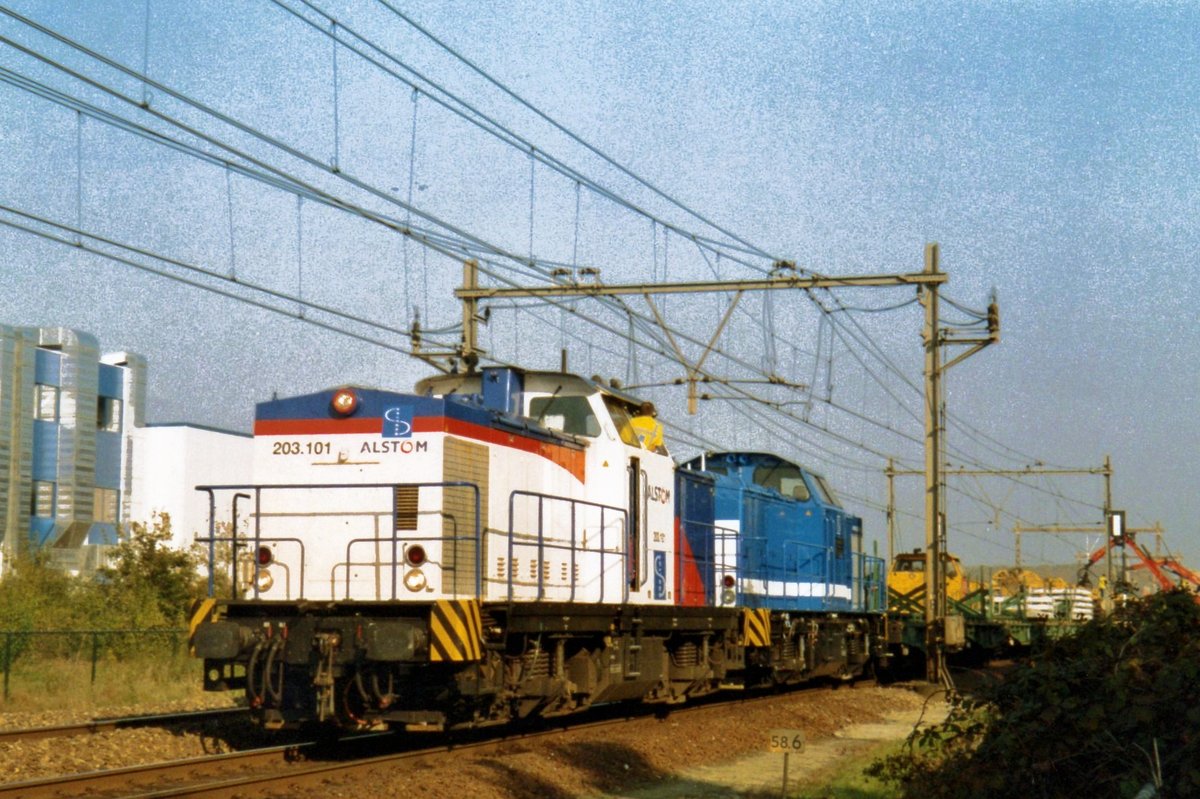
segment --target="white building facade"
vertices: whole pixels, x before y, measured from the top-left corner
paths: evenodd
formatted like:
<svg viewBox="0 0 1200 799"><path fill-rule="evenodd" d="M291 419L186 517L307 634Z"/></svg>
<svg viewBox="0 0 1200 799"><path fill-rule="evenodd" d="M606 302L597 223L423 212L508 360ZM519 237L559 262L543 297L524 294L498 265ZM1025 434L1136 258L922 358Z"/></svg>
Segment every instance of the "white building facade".
<svg viewBox="0 0 1200 799"><path fill-rule="evenodd" d="M157 514L169 514L173 547L184 549L192 545L198 537L207 537L209 529L209 500L206 493L195 490L196 485L243 485L252 483L253 439L250 435L181 423L177 424L154 424L138 428L133 435L133 460L131 520L149 525ZM220 515L229 509L217 507L217 521L229 521Z"/></svg>

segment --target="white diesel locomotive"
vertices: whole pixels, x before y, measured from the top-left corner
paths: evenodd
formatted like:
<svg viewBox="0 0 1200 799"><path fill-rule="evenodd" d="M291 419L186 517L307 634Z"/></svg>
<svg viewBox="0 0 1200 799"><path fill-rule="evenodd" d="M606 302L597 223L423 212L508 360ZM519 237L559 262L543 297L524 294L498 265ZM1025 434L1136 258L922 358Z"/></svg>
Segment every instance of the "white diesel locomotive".
<svg viewBox="0 0 1200 799"><path fill-rule="evenodd" d="M412 394L348 387L258 404L255 422L255 474L270 476L270 484L207 487L215 521L232 507L232 534L209 533L210 569L217 569L219 551L231 549L233 592L198 602L192 621L192 651L205 662L205 688L244 691L257 718L269 728L317 721L345 726L444 729L567 713L610 701L679 702L723 688L793 683L824 676L852 678L883 653L882 562L863 554L861 523L841 509L820 477L774 456L760 453L713 453L680 468L646 430L639 401L607 385L577 376L499 367L423 380Z"/></svg>

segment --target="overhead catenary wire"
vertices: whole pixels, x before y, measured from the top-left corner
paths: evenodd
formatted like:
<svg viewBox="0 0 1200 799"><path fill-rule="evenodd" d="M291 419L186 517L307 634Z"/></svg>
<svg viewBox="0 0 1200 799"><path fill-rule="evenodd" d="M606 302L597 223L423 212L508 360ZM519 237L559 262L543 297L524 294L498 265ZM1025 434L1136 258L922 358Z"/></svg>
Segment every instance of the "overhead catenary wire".
<svg viewBox="0 0 1200 799"><path fill-rule="evenodd" d="M677 207L734 242L745 247L747 252L775 260L759 248L663 191L576 134L506 86L481 67L447 44L386 0L376 1L411 26L513 100L530 111L564 135L646 189ZM302 0L307 5L314 7L308 0Z"/></svg>
<svg viewBox="0 0 1200 799"><path fill-rule="evenodd" d="M655 226L662 225L665 237L673 230L698 244L706 239L672 225L601 186L547 153L446 89L344 23L340 28L375 53L442 93L449 100L439 100L439 104L496 136L510 145L524 151L567 177L577 181L585 181L591 190L635 212L650 218ZM344 45L387 74L416 88L415 84L343 40ZM276 5L304 22L323 35L337 35L325 29L279 0L272 0ZM327 20L333 20L332 16L308 0L300 0L303 5ZM747 250L761 257L771 257L761 251ZM533 261L531 245L529 261ZM757 271L766 272L760 266ZM532 241L532 219L531 215L531 237ZM653 262L657 264L656 254ZM639 182L647 183L639 178Z"/></svg>
<svg viewBox="0 0 1200 799"><path fill-rule="evenodd" d="M712 221L627 168L531 103L497 79L486 70L428 30L409 15L401 11L385 0L377 1L424 36L447 52L511 99L534 114L552 127L640 185L726 236L744 248L742 252L769 258L773 261L779 259L769 255L765 251ZM986 320L986 313L972 309L946 296L942 296L949 305L980 320ZM963 425L964 430L975 432L973 428ZM316 7L307 0L303 0L307 6ZM1032 456L1024 455L1024 460L1031 460Z"/></svg>
<svg viewBox="0 0 1200 799"><path fill-rule="evenodd" d="M494 85L501 89L514 100L530 110L555 127L561 132L567 134L570 138L601 157L612 166L622 170L622 172L661 196L671 200L672 203L677 205L686 210L690 210L672 198L666 196L655 187L634 174L625 169L622 165L615 162L609 157L594 148L575 134L551 118L539 109L534 107L506 86L501 84L488 73L477 65L440 40L429 31L417 23L411 18L392 7L386 2L380 0L383 5L387 6L399 16L405 20L417 30L447 50L459 60L468 65L474 71ZM975 311L960 304L951 298L945 298L949 305L962 312L970 314L975 317L974 322L985 322L986 316L984 312ZM757 254L766 254L758 248L751 245L737 236L721 230L732 238L746 246L746 252ZM955 419L954 423L965 428L972 432L979 432ZM893 308L905 307L906 305L910 305L917 300L912 300L899 305L893 306ZM852 310L850 308L844 306L834 309L835 312ZM1012 452L1016 455L1022 455L1006 446L1007 451ZM709 223L707 219L697 215L704 222ZM1027 456L1021 456L1027 459L1032 459ZM913 389L917 389L917 385L913 385ZM882 310L889 310L889 308L882 308ZM899 373L899 370L893 370L894 372ZM868 310L868 312L873 312L876 310ZM973 323L961 323L967 325Z"/></svg>
<svg viewBox="0 0 1200 799"><path fill-rule="evenodd" d="M376 55L371 55L290 6L282 0L270 0L273 4L310 27L315 33L325 36L338 36L342 46L390 76L410 86L417 87L417 81L423 82L425 93L442 107L519 151L531 154L535 159L567 178L580 181L595 193L639 215L657 220L659 224L691 239L695 235L653 215L649 211L588 177L503 124L471 103L455 94L425 74L358 31L342 22L337 29ZM327 21L334 17L310 0L297 0L300 4ZM746 242L738 241L750 253L761 259L776 260ZM725 231L707 222L709 226L725 235ZM399 74L396 69L407 72L412 78ZM713 246L723 246L719 240L713 240Z"/></svg>
<svg viewBox="0 0 1200 799"><path fill-rule="evenodd" d="M144 76L133 74L133 76L152 84L184 102L194 106L207 113L213 114L221 121L285 151L289 155L300 158L313 166L320 167L325 166L316 159L305 155L297 150L234 120L190 99L180 93L171 91L164 86L151 82ZM133 72L127 68L93 53L87 48L41 26L35 26L49 35L80 50L93 57L99 58L102 62L129 74ZM494 253L498 252L504 257L515 260L515 255L484 244L484 247ZM55 64L43 58L39 54L31 53L36 57L58 68L63 69L61 65ZM375 189L373 193L385 200L393 200ZM129 103L129 99L110 89L111 93ZM356 186L370 190L370 187L365 186L359 181L352 181ZM164 115L156 112L156 116L177 123ZM76 73L75 76L88 82L97 85L94 81L89 81ZM463 235L464 231L454 230L455 235ZM438 223L442 222L425 215L431 221ZM338 172L339 176L347 179L344 172ZM425 242L428 247L430 243L428 238ZM417 209L409 207L413 212ZM198 133L192 129L193 134ZM5 13L12 13L5 10Z"/></svg>
<svg viewBox="0 0 1200 799"><path fill-rule="evenodd" d="M337 30L333 31L336 32L336 31Z"/></svg>
<svg viewBox="0 0 1200 799"><path fill-rule="evenodd" d="M349 203L303 183L297 183L293 177L272 168L274 173L286 179L273 182L278 188L296 193L298 197L303 196L342 210L350 210L368 219L381 222L395 228L396 222ZM443 244L437 244L430 236L417 236L426 246L434 248L447 255L455 255L455 247L446 246L449 240L443 240ZM160 143L166 141L166 137L159 133L132 126L126 120L121 125L124 129L137 131ZM257 173L227 161L219 161L227 168L237 168L241 173L254 178L261 178L261 173ZM232 154L246 156L242 152L211 137L206 138ZM174 141L175 146L183 151L195 153L200 152ZM112 121L114 117L100 113L97 109L91 109L97 117ZM648 325L650 321L637 314L631 316ZM669 357L669 352L659 347L658 354ZM155 114L171 122L172 120L160 111ZM498 274L491 275L505 282L512 282ZM701 344L698 340L686 337L690 344ZM746 368L752 368L752 364L741 362ZM641 344L643 340L639 336L634 343ZM214 157L209 153L208 158L215 163ZM405 235L415 235L410 229ZM56 99L63 100L60 94ZM306 187L308 191L299 191ZM385 195L383 199L391 199Z"/></svg>
<svg viewBox="0 0 1200 799"><path fill-rule="evenodd" d="M244 164L224 156L205 151L71 97L0 66L0 80L18 86L59 104L81 111L87 115L156 143L234 171L289 193L342 210L385 225L402 234L413 238L445 255L455 257L461 253L469 255L472 251L459 245L460 240L402 224L397 220L335 196L231 145L185 124L155 109L144 109L148 113L188 134L217 147ZM46 61L67 73L129 104L135 104L131 98L64 67ZM369 192L386 201L403 207L403 203L375 188ZM458 232L433 215L425 215L432 224ZM13 45L9 39L0 35L0 43ZM485 242L477 242L486 249L492 249ZM318 162L307 160L310 164L323 168Z"/></svg>
<svg viewBox="0 0 1200 799"><path fill-rule="evenodd" d="M742 246L744 253L766 257L773 261L779 260L736 234L724 228L657 187L615 160L512 90L479 65L438 37L411 17L400 10L386 0L376 0L382 5L510 98L531 112L558 131L637 183ZM953 307L980 318L986 318L986 314L967 308L948 297L947 302ZM316 8L309 0L301 0L310 7Z"/></svg>
<svg viewBox="0 0 1200 799"><path fill-rule="evenodd" d="M356 39L378 54L422 80L435 86L461 108L471 112L463 117L498 135L497 131L503 130L505 135L500 137L514 147L527 148L532 152L536 149L531 143L501 125L491 117L483 114L471 105L455 95L451 94L424 75L357 32L343 26ZM571 138L602 157L621 171L702 221L732 237L750 252L760 257L777 260L759 248L754 247L746 241L724 229L714 225L704 217L665 194L641 178L597 151L576 135L539 110L535 109L507 87L503 87L476 65L470 64L471 68L502 89L508 95L532 110ZM662 224L665 233L674 230L695 240L695 236L653 216L643 209L618 197L611 192L589 181L589 186L594 190L636 212L645 215L655 221L655 230L658 224ZM579 173L567 167L558 159L550 159L546 163L566 175L579 180ZM328 33L324 29L278 0L272 0L280 7L312 26L319 32ZM327 19L333 19L330 15L308 0L300 0L306 7ZM356 49L356 53L400 80L406 80ZM746 264L762 272L766 271L765 267ZM465 61L460 54L454 53L455 57ZM430 35L427 30L421 29L422 34ZM439 46L445 46L438 40ZM812 270L801 270L810 273Z"/></svg>
<svg viewBox="0 0 1200 799"><path fill-rule="evenodd" d="M121 244L95 234L48 220L9 206L0 205L0 211L73 235L77 240L1 217L0 224L46 240L74 248L186 286L212 293L263 310L284 316L367 343L407 355L413 354L410 348L349 330L288 308L274 305L264 300L246 296L243 290L250 289L267 297L377 329L406 336L408 331L391 329L375 321L358 318L337 309L304 300L294 295L243 281L235 281L223 274L198 267L143 249ZM216 284L178 274L134 260L135 255L169 264L200 276L214 278ZM108 252L96 246L93 241L112 246L128 254ZM223 287L219 283L228 283L229 287Z"/></svg>
<svg viewBox="0 0 1200 799"><path fill-rule="evenodd" d="M505 134L499 137L513 146L534 151L534 145L501 125L491 117L483 114L471 105L439 86L424 75L357 32L343 25L342 29L349 32L356 39L376 53L422 80L436 87L469 113L461 115L496 135L502 130ZM575 134L526 102L510 89L503 87L480 68L472 63L471 68L496 85L511 97L532 110L571 138L597 154L624 173L697 218L728 236L747 248L746 251L774 262L778 260L741 238L715 225L698 213L669 196L632 172L598 151ZM664 232L674 230L698 242L697 237L653 216L643 209L618 197L613 193L589 181L590 188L636 212L645 215L653 221L655 231L660 223L664 228ZM580 174L566 166L559 159L552 158L545 162L565 175L579 180ZM324 34L329 33L279 0L271 0L277 5L307 23L319 32ZM407 80L356 49L355 52L397 79ZM327 19L333 18L309 0L300 0L306 7ZM758 271L765 273L767 268L745 263ZM459 53L453 53L455 57L465 61ZM431 36L423 27L421 31L424 35ZM432 37L441 46L445 46L436 37ZM414 25L409 18L404 19ZM810 270L800 270L813 274Z"/></svg>
<svg viewBox="0 0 1200 799"><path fill-rule="evenodd" d="M479 247L483 250L487 251L491 251L490 248L485 245L477 245L472 242L468 242L458 241L456 245L453 239L439 239L437 234L431 232L428 236L428 241L431 245L442 245L447 252L441 252L450 257L454 257L454 254L476 250L475 247ZM288 187L288 181L281 181L279 186L285 191L295 191L295 187ZM697 243L704 240L701 236L689 236L689 239ZM145 83L142 85L146 86L146 91L149 90L150 83ZM670 353L658 353L667 357L670 358ZM716 258L720 258L721 254L719 251L715 253ZM746 247L746 252L756 252L748 247ZM340 204L334 203L335 208L341 208ZM834 310L826 312L832 312L839 311L838 308L834 308ZM532 246L530 246L530 256L532 256ZM297 193L298 198L302 197L302 194ZM577 258L572 257L572 263ZM853 309L851 308L847 308L847 312ZM406 242L409 234L406 233ZM428 273L426 269L425 273L426 278ZM530 262L532 262L533 258L529 258ZM906 406L903 404L899 403L902 407ZM336 49L337 45L335 42L334 46ZM77 222L82 222L82 220L77 220ZM302 202L302 200L298 200L298 202ZM231 210L229 214L233 214ZM229 229L233 229L231 225ZM232 268L229 272L233 272ZM227 176L230 174L227 171ZM343 208L342 210L347 210ZM440 221L435 222L439 223Z"/></svg>
<svg viewBox="0 0 1200 799"><path fill-rule="evenodd" d="M312 166L329 171L319 160L300 152L276 139L236 121L160 84L154 83L109 59L99 56L80 44L34 23L37 28L114 68L144 80L179 100L214 116L224 123L280 149ZM66 73L127 103L135 104L130 98L111 88L99 83L44 56L0 36L0 40ZM420 211L410 204L406 208L406 212L419 214L428 220L448 229L468 242L479 245L480 249L517 262L521 260L514 254L470 236L463 231ZM157 117L226 150L238 152L227 144L187 126L157 110L145 109ZM338 176L386 201L395 202L394 198L357 180L351 179L341 170ZM243 152L241 156L273 172L280 172L258 159L251 158ZM334 203L371 218L363 209L343 202ZM328 196L309 185L308 188L314 198ZM426 236L421 242L429 246L434 242ZM6 9L0 8L3 13L13 14ZM405 230L406 235L412 234Z"/></svg>

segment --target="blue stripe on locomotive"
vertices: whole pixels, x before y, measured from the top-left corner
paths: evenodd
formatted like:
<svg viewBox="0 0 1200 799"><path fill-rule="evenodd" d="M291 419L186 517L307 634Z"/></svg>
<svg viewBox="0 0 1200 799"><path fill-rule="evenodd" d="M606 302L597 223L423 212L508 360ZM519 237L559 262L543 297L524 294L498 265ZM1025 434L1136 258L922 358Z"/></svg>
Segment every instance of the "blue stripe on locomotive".
<svg viewBox="0 0 1200 799"><path fill-rule="evenodd" d="M446 399L420 396L398 392L353 386L349 387L358 398L358 406L351 416L361 418L383 418L389 409L402 406L410 416L436 416L449 415L482 424L489 424L490 414L480 407L473 407L469 404L474 397L456 397L449 403ZM332 411L330 401L337 389L328 389L316 393L261 402L256 405L256 419L269 421L302 419L333 419L342 417Z"/></svg>
<svg viewBox="0 0 1200 799"><path fill-rule="evenodd" d="M403 419L410 423L414 417L445 417L483 426L519 432L523 436L553 442L562 442L560 437L504 407L490 407L482 394L459 394L435 397L353 386L347 386L358 397L358 406L350 418L379 418L385 421ZM256 421L275 421L342 418L332 411L330 402L337 389L327 389L316 393L261 402L256 405ZM381 420L381 432L388 438L388 428Z"/></svg>
<svg viewBox="0 0 1200 799"><path fill-rule="evenodd" d="M737 603L744 607L802 611L863 610L861 599L855 603L854 536L861 534L861 519L849 515L830 498L812 473L776 456L764 453L717 453L706 457L705 469L715 480L715 519L737 522ZM700 469L699 458L688 464L691 469Z"/></svg>

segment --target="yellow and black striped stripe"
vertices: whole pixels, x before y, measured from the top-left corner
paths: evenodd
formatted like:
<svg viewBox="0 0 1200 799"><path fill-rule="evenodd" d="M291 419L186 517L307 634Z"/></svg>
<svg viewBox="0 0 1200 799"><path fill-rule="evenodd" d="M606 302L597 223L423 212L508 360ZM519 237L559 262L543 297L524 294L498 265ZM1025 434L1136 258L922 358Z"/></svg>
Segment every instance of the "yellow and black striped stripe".
<svg viewBox="0 0 1200 799"><path fill-rule="evenodd" d="M771 631L770 614L769 609L742 609L742 638L741 645L749 647L769 647L771 642L770 635Z"/></svg>
<svg viewBox="0 0 1200 799"><path fill-rule="evenodd" d="M472 599L466 600L436 600L431 610L430 625L430 658L432 662L471 662L482 660L482 626L480 601Z"/></svg>
<svg viewBox="0 0 1200 799"><path fill-rule="evenodd" d="M194 657L194 637L200 625L213 618L217 599L210 597L194 600L191 606L189 628L189 651Z"/></svg>

